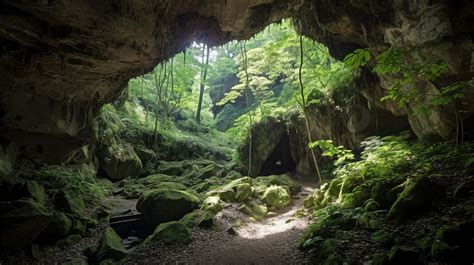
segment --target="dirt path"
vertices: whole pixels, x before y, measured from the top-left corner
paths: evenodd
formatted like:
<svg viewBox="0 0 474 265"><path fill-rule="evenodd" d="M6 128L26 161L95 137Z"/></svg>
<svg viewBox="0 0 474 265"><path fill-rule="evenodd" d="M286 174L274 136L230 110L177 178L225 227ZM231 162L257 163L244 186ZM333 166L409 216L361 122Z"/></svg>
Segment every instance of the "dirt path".
<svg viewBox="0 0 474 265"><path fill-rule="evenodd" d="M189 246L172 246L158 245L148 246L138 249L130 255L125 264L155 264L159 263L182 264L300 264L309 263L307 255L297 249L297 243L300 237L309 224L309 217L296 218L295 214L298 209L302 208L304 197L313 191L314 183L307 183L303 185L303 189L294 199L292 205L276 215L257 222L250 222L236 229L237 234L232 236L226 229L210 230L194 229L193 234L194 240Z"/></svg>

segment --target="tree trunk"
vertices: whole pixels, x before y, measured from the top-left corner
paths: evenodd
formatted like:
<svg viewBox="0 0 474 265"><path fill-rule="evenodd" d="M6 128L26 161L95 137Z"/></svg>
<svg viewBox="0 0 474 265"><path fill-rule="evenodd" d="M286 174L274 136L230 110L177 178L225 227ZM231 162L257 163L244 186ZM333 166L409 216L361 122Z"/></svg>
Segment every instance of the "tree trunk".
<svg viewBox="0 0 474 265"><path fill-rule="evenodd" d="M199 98L197 111L196 116L196 122L200 124L201 118L201 114L203 97L204 93L205 84L209 60L209 46L205 45L205 47L203 47L202 60L203 65L201 68L201 81L200 85ZM204 61L205 49L207 51L205 64Z"/></svg>

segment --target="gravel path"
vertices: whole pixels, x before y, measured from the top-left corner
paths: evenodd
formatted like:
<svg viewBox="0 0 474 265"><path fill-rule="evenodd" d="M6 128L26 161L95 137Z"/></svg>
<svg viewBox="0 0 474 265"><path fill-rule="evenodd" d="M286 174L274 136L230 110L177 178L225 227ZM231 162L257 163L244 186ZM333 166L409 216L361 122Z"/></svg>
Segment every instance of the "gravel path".
<svg viewBox="0 0 474 265"><path fill-rule="evenodd" d="M220 225L220 229L209 230L193 229L193 242L187 246L158 244L138 247L124 262L124 264L306 264L310 263L308 254L297 250L297 243L303 232L310 222L308 217L297 218L293 215L302 207L305 195L312 192L314 184L305 184L301 193L294 197L293 204L289 207L273 216L258 222L249 222L236 229L237 234L227 233L225 223ZM220 222L226 218L218 218ZM227 212L232 211L227 208Z"/></svg>

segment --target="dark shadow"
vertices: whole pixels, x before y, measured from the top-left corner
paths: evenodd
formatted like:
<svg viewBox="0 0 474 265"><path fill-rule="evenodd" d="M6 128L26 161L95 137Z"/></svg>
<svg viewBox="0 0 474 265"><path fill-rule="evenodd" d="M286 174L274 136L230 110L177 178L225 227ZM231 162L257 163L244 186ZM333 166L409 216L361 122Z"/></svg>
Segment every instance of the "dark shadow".
<svg viewBox="0 0 474 265"><path fill-rule="evenodd" d="M263 164L260 171L259 176L277 175L282 174L293 171L296 167L296 164L291 157L290 148L290 142L288 134L283 134L277 146L271 154Z"/></svg>

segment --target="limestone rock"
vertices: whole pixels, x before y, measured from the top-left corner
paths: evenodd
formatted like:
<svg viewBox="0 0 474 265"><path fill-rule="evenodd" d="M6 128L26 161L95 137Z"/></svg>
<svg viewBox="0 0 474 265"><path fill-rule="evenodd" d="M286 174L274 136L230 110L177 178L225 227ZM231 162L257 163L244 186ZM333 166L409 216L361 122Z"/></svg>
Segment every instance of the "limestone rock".
<svg viewBox="0 0 474 265"><path fill-rule="evenodd" d="M196 226L206 228L210 228L213 226L214 222L214 214L206 210L195 210L192 212L187 214L182 218L178 221L183 224L187 227L191 228Z"/></svg>
<svg viewBox="0 0 474 265"><path fill-rule="evenodd" d="M23 247L30 243L46 228L53 217L53 215L47 211L48 210L32 199L21 199L16 201L0 202L0 247L2 250L11 249L15 249Z"/></svg>
<svg viewBox="0 0 474 265"><path fill-rule="evenodd" d="M268 206L273 206L277 208L282 208L290 204L291 202L291 198L289 192L285 189L279 186L272 186L268 188L267 188L265 192L262 197L262 198Z"/></svg>
<svg viewBox="0 0 474 265"><path fill-rule="evenodd" d="M82 195L78 194L78 192L72 191L61 191L55 195L55 203L58 208L72 214L74 214L78 217L84 216L85 212L85 204Z"/></svg>
<svg viewBox="0 0 474 265"><path fill-rule="evenodd" d="M136 207L139 212L143 213L145 219L148 224L154 227L163 222L176 221L183 217L186 214L191 212L199 207L200 201L195 195L185 191L166 189L157 189L144 193L139 199Z"/></svg>
<svg viewBox="0 0 474 265"><path fill-rule="evenodd" d="M99 149L97 153L98 158L100 163L100 168L106 173L108 178L112 180L121 180L128 177L137 177L140 173L142 169L142 163L140 159L135 152L133 148L130 144L121 142L117 142L109 146L104 146Z"/></svg>
<svg viewBox="0 0 474 265"><path fill-rule="evenodd" d="M433 187L430 181L426 178L422 178L415 181L410 182L405 188L403 192L399 196L395 203L391 207L387 217L392 220L399 222L405 221L407 219L422 212L427 210L430 206L432 201L433 196L432 189Z"/></svg>
<svg viewBox="0 0 474 265"><path fill-rule="evenodd" d="M107 259L117 260L116 261L121 259L125 257L128 253L128 252L124 247L121 239L112 228L108 227L104 232L100 240L96 255L96 260L100 262Z"/></svg>
<svg viewBox="0 0 474 265"><path fill-rule="evenodd" d="M59 213L55 213L51 221L46 228L43 233L49 236L60 238L65 237L71 233L73 225L73 220L67 216L63 213L57 212Z"/></svg>
<svg viewBox="0 0 474 265"><path fill-rule="evenodd" d="M145 244L149 244L149 243L158 241L168 243L179 243L186 244L191 242L192 238L191 231L183 224L179 222L173 221L174 222L163 223L158 226L155 230L153 234L146 239Z"/></svg>

